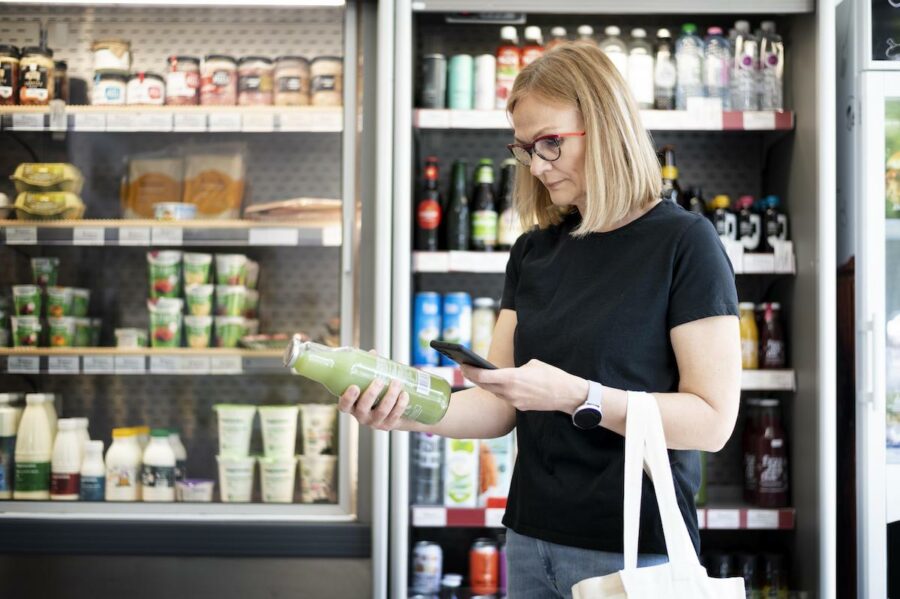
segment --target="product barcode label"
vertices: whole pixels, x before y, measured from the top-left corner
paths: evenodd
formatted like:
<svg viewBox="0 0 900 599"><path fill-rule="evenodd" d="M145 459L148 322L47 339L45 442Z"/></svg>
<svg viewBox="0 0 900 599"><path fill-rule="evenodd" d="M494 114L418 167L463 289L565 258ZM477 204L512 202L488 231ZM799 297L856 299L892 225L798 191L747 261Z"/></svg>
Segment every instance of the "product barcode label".
<svg viewBox="0 0 900 599"><path fill-rule="evenodd" d="M21 130L44 130L44 115L41 113L21 113L12 115L12 125L14 129Z"/></svg>
<svg viewBox="0 0 900 599"><path fill-rule="evenodd" d="M79 358L76 356L51 356L48 360L48 374L79 374Z"/></svg>
<svg viewBox="0 0 900 599"><path fill-rule="evenodd" d="M105 228L101 227L80 227L73 229L73 245L94 246L101 246L105 244Z"/></svg>
<svg viewBox="0 0 900 599"><path fill-rule="evenodd" d="M5 230L6 243L9 245L35 245L37 242L37 227L6 227Z"/></svg>
<svg viewBox="0 0 900 599"><path fill-rule="evenodd" d="M114 374L115 372L114 356L84 356L83 361L83 374Z"/></svg>
<svg viewBox="0 0 900 599"><path fill-rule="evenodd" d="M152 244L154 246L181 246L183 242L183 233L182 229L173 227L154 227L151 234Z"/></svg>
<svg viewBox="0 0 900 599"><path fill-rule="evenodd" d="M150 227L121 227L119 230L119 246L149 246L151 240Z"/></svg>
<svg viewBox="0 0 900 599"><path fill-rule="evenodd" d="M30 356L11 356L8 358L7 369L8 373L25 374L35 374L39 373L39 358Z"/></svg>
<svg viewBox="0 0 900 599"><path fill-rule="evenodd" d="M431 387L431 379L429 374L420 370L417 373L416 392L421 395L426 395L430 393Z"/></svg>
<svg viewBox="0 0 900 599"><path fill-rule="evenodd" d="M115 356L115 374L144 374L146 371L146 362L144 356Z"/></svg>

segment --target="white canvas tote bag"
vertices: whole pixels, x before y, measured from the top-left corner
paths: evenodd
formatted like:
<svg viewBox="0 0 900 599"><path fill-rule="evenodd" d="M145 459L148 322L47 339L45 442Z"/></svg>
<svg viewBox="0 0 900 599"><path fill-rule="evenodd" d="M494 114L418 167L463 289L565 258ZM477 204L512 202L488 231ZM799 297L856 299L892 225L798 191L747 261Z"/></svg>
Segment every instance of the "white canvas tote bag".
<svg viewBox="0 0 900 599"><path fill-rule="evenodd" d="M624 480L624 570L609 575L583 580L572 587L573 599L745 599L744 580L740 578L710 579L699 561L677 503L660 413L655 398L645 393L629 392L627 402ZM642 485L642 463L654 485L669 559L667 564L641 568L637 568L638 538Z"/></svg>

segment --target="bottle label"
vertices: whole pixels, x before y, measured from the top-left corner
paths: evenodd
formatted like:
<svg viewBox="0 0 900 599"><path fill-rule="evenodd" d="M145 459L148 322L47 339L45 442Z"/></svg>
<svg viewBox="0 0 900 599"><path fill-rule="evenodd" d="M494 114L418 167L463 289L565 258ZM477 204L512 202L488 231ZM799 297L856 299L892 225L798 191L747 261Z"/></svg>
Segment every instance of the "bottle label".
<svg viewBox="0 0 900 599"><path fill-rule="evenodd" d="M333 91L336 89L336 77L333 75L318 75L320 76L313 77L311 81L311 92L314 94L318 92Z"/></svg>
<svg viewBox="0 0 900 599"><path fill-rule="evenodd" d="M676 58L678 82L682 86L701 83L702 62L699 56L692 53L678 54Z"/></svg>
<svg viewBox="0 0 900 599"><path fill-rule="evenodd" d="M426 230L433 230L439 227L441 220L441 205L435 200L430 199L419 202L417 210L417 223L420 228Z"/></svg>
<svg viewBox="0 0 900 599"><path fill-rule="evenodd" d="M51 465L48 460L47 462L16 462L15 467L15 490L21 492L49 491L50 485L50 477Z"/></svg>
<svg viewBox="0 0 900 599"><path fill-rule="evenodd" d="M759 484L758 492L764 494L783 493L787 491L786 460L783 456L763 455L760 463Z"/></svg>
<svg viewBox="0 0 900 599"><path fill-rule="evenodd" d="M752 453L748 453L744 455L744 483L745 489L755 491L757 487L756 472L756 456Z"/></svg>
<svg viewBox="0 0 900 599"><path fill-rule="evenodd" d="M82 476L80 488L80 501L104 501L105 495L105 476Z"/></svg>
<svg viewBox="0 0 900 599"><path fill-rule="evenodd" d="M499 244L505 246L512 246L521 233L521 229L518 216L513 208L507 208L499 218L497 239Z"/></svg>
<svg viewBox="0 0 900 599"><path fill-rule="evenodd" d="M259 75L244 75L239 77L238 82L238 88L240 92L246 92L269 91L262 88L262 77Z"/></svg>
<svg viewBox="0 0 900 599"><path fill-rule="evenodd" d="M282 76L277 79L276 86L279 92L284 93L293 93L300 92L302 87L302 79L297 76Z"/></svg>
<svg viewBox="0 0 900 599"><path fill-rule="evenodd" d="M174 488L175 484L175 467L171 466L155 466L143 464L141 474L141 482L143 487L162 488Z"/></svg>
<svg viewBox="0 0 900 599"><path fill-rule="evenodd" d="M420 468L429 470L438 469L441 465L441 437L427 433L421 433L417 435L418 442L416 450L416 463Z"/></svg>
<svg viewBox="0 0 900 599"><path fill-rule="evenodd" d="M640 104L652 104L654 97L654 70L653 59L651 55L642 53L634 53L629 56L628 65L628 80L636 101Z"/></svg>
<svg viewBox="0 0 900 599"><path fill-rule="evenodd" d="M420 394L419 389L423 387L420 376L424 375L430 379L431 375L413 368L379 357L375 365L376 376L385 382L385 388L393 378L399 381L410 396L410 402L402 417L413 420L417 419L423 413L423 402L433 403L428 396L431 390L431 380L428 381L426 394Z"/></svg>
<svg viewBox="0 0 900 599"><path fill-rule="evenodd" d="M485 243L483 244L491 246L496 245L498 229L498 216L496 211L490 210L474 211L472 221L473 225L472 232L472 237L473 241Z"/></svg>
<svg viewBox="0 0 900 599"><path fill-rule="evenodd" d="M49 71L46 67L31 63L21 70L20 77L21 95L23 99L30 99L43 101L49 99Z"/></svg>
<svg viewBox="0 0 900 599"><path fill-rule="evenodd" d="M677 81L677 71L675 66L670 57L663 58L662 56L658 56L656 64L654 77L655 87L670 90L675 88Z"/></svg>
<svg viewBox="0 0 900 599"><path fill-rule="evenodd" d="M758 362L758 345L756 341L752 339L743 339L741 343L742 351L742 359L743 367L749 369L753 369L757 368Z"/></svg>
<svg viewBox="0 0 900 599"><path fill-rule="evenodd" d="M14 69L10 63L6 63L0 62L0 99L7 100L12 98L15 83L14 78L15 73Z"/></svg>
<svg viewBox="0 0 900 599"><path fill-rule="evenodd" d="M107 478L108 484L112 489L132 488L137 485L137 481L138 473L136 468L127 466L107 466Z"/></svg>
<svg viewBox="0 0 900 599"><path fill-rule="evenodd" d="M0 437L0 492L7 492L13 490L14 454L15 450L16 436L10 436L8 437Z"/></svg>
<svg viewBox="0 0 900 599"><path fill-rule="evenodd" d="M768 339L764 346L764 353L763 358L765 366L771 368L783 367L785 360L784 344L782 341L775 339Z"/></svg>
<svg viewBox="0 0 900 599"><path fill-rule="evenodd" d="M55 472L51 474L50 489L51 496L69 495L70 496L78 496L80 489L80 473L59 473Z"/></svg>
<svg viewBox="0 0 900 599"><path fill-rule="evenodd" d="M498 78L508 78L515 79L519 72L520 68L520 58L518 50L513 47L504 47L499 50L497 56L497 65L496 70Z"/></svg>
<svg viewBox="0 0 900 599"><path fill-rule="evenodd" d="M200 85L200 78L197 72L188 72L177 71L167 73L166 78L166 94L171 97L188 98L195 98Z"/></svg>

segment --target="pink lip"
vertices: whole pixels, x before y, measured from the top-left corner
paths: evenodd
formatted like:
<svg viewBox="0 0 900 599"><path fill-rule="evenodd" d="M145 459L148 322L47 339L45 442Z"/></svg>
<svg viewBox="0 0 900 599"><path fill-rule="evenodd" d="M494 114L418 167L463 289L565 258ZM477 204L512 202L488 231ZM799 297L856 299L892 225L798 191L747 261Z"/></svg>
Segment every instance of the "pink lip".
<svg viewBox="0 0 900 599"><path fill-rule="evenodd" d="M563 183L563 181L558 181L550 183L545 183L545 187L547 187L547 189L551 190L557 187Z"/></svg>

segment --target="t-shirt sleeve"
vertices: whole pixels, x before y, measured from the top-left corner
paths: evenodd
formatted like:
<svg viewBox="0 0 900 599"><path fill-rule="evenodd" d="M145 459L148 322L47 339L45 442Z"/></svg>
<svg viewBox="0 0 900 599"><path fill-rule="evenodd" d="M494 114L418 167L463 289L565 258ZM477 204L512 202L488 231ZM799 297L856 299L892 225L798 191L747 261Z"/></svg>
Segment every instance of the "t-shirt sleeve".
<svg viewBox="0 0 900 599"><path fill-rule="evenodd" d="M668 318L668 329L690 322L708 317L739 314L734 272L724 247L711 223L705 219L699 219L685 230L676 248L669 301Z"/></svg>
<svg viewBox="0 0 900 599"><path fill-rule="evenodd" d="M511 249L509 258L506 268L506 274L500 308L516 311L515 301L515 297L519 279L519 273L521 264L525 251L526 240L530 233L525 233L518 238Z"/></svg>

